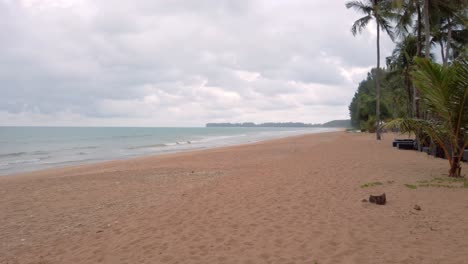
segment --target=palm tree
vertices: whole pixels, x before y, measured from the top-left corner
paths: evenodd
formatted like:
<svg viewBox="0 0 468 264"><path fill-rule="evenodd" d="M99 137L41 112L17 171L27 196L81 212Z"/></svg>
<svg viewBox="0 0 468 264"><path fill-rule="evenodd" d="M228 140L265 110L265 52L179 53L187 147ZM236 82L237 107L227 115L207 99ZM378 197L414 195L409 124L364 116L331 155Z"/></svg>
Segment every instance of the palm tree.
<svg viewBox="0 0 468 264"><path fill-rule="evenodd" d="M388 67L390 70L390 75L394 75L397 74L402 76L405 86L409 103L413 107L408 107L409 113L412 113L412 117L419 118L418 107L414 98L418 96L415 88L412 82L410 73L413 69L414 62L413 60L417 55L419 48L417 42L417 37L412 35L406 35L400 40L402 41L397 42L391 56L387 58L388 62Z"/></svg>
<svg viewBox="0 0 468 264"><path fill-rule="evenodd" d="M462 0L448 0L446 1L439 1L436 6L432 6L431 12L433 13L431 23L433 26L431 29L433 37L431 41L436 42L440 45L443 65L447 67L449 59L453 60L455 56L454 51L458 48L457 41L461 39L463 43L463 39L456 38L461 32L466 31L467 11L466 12L467 2ZM445 48L443 47L445 42Z"/></svg>
<svg viewBox="0 0 468 264"><path fill-rule="evenodd" d="M414 33L417 37L417 56L422 57L431 58L430 47L427 43L436 43L440 45L443 64L447 66L450 55L452 61L458 55L463 53L463 48L466 42L462 36L466 30L464 30L466 18L466 0L394 0L392 6L398 14L395 18L396 23L395 28L396 35L403 38L408 35L410 27L414 27ZM415 85L414 87L413 106L415 117L420 119L420 106L419 91ZM422 41L422 33L423 25L422 11L424 11L424 16L425 42ZM422 51L425 45L425 52Z"/></svg>
<svg viewBox="0 0 468 264"><path fill-rule="evenodd" d="M446 32L446 49L443 62L445 67L447 66L451 45L452 31L456 29L456 24L466 27L466 14L467 0L424 0L424 4L423 8L424 16L425 42L425 58L429 60L431 37L431 24L443 22L444 26L442 27L435 27L437 32L444 28Z"/></svg>
<svg viewBox="0 0 468 264"><path fill-rule="evenodd" d="M430 6L430 0L424 0L424 5L423 9L424 15L424 19L425 39L425 58L428 59L429 59L430 49L430 16L429 18L430 10L429 12Z"/></svg>
<svg viewBox="0 0 468 264"><path fill-rule="evenodd" d="M409 28L413 26L414 20L413 18L416 13L416 21L415 30L417 38L417 50L416 55L421 58L423 53L422 50L423 45L422 38L422 9L421 11L422 0L396 0L393 2L393 6L398 14L395 18L396 22L396 34L400 37L406 38L409 32ZM419 90L413 85L413 111L414 117L418 118L420 117L419 94Z"/></svg>
<svg viewBox="0 0 468 264"><path fill-rule="evenodd" d="M421 120L416 118L402 119L396 119L386 124L386 128L398 127L403 132L421 132L429 137L429 139L440 147L448 159L450 166L449 177L461 177L461 160L465 148L468 147L468 60L466 56L461 58L449 66L445 66L434 63L429 60L421 58L415 58L415 62L418 67L412 74L413 80L418 86L421 92L421 96L427 110L432 119Z"/></svg>
<svg viewBox="0 0 468 264"><path fill-rule="evenodd" d="M350 1L345 4L348 9L352 8L359 12L364 14L365 16L355 21L351 28L351 31L354 36L358 33L361 33L371 20L375 20L377 27L377 75L375 79L376 83L376 136L377 140L381 140L380 125L380 85L378 73L380 68L380 30L385 31L393 41L394 35L389 20L392 16L389 10L389 3L381 0L366 0L365 2L359 1Z"/></svg>
<svg viewBox="0 0 468 264"><path fill-rule="evenodd" d="M394 17L396 18L395 32L398 37L404 37L409 34L409 30L415 22L414 30L417 37L417 56L422 57L422 27L423 29L422 19L421 0L396 0L393 2L393 6L398 15ZM416 15L416 21L412 18Z"/></svg>

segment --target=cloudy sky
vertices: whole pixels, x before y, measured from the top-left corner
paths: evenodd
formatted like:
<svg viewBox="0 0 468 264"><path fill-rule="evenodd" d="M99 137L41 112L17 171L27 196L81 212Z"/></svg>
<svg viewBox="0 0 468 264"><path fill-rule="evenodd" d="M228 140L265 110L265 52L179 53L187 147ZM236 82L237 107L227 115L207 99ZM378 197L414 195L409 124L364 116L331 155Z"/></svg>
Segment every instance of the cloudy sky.
<svg viewBox="0 0 468 264"><path fill-rule="evenodd" d="M208 122L272 122L293 121L313 123L348 118L348 105L360 81L375 63L375 26L371 25L361 36L353 37L350 31L351 23L361 16L343 6L345 1L277 0L25 0L0 0L0 125L153 126L201 126ZM382 39L382 57L388 56L393 46L388 37Z"/></svg>

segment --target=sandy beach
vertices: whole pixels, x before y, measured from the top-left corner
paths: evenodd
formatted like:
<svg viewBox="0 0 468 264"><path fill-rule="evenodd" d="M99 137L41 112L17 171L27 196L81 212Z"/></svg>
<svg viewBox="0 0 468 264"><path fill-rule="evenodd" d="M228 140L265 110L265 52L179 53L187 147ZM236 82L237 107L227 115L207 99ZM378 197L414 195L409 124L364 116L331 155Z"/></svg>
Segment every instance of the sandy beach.
<svg viewBox="0 0 468 264"><path fill-rule="evenodd" d="M339 263L468 263L468 188L426 187L408 188L405 184L413 185L447 175L448 165L447 160L435 159L419 152L397 150L390 145L395 135L385 134L383 142L375 142L374 135L335 132L293 137L254 144L64 168L54 169L19 175L0 177L0 263L54 264L59 263L180 263L236 263L243 264L266 263L290 264ZM388 203L382 206L360 201L370 195L383 193L387 195ZM371 182L382 183L376 186L360 187ZM414 205L419 205L422 210L415 210ZM468 170L468 166L464 165L464 175Z"/></svg>

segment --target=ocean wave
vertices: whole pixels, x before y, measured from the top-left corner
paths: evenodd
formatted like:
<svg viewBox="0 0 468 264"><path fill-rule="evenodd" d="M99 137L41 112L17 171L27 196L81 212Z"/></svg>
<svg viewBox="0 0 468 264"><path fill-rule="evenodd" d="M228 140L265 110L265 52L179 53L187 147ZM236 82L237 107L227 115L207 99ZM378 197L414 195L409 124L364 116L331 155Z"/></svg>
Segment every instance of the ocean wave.
<svg viewBox="0 0 468 264"><path fill-rule="evenodd" d="M12 157L16 157L21 156L27 154L27 152L14 152L10 153L0 154L0 158Z"/></svg>
<svg viewBox="0 0 468 264"><path fill-rule="evenodd" d="M46 151L37 150L39 151L35 151L29 152L33 155L46 155L50 153Z"/></svg>
<svg viewBox="0 0 468 264"><path fill-rule="evenodd" d="M225 140L237 138L242 138L248 136L247 134L236 134L238 135L234 135L216 136L206 136L202 138L199 142L207 142L212 141Z"/></svg>
<svg viewBox="0 0 468 264"><path fill-rule="evenodd" d="M150 145L131 146L126 149L136 149L151 148L166 147L170 145L167 144L152 144Z"/></svg>
<svg viewBox="0 0 468 264"><path fill-rule="evenodd" d="M26 159L20 160L22 159L16 159L18 160L9 161L0 163L0 166L4 167L5 166L16 165L21 164L32 163L40 161L42 159Z"/></svg>
<svg viewBox="0 0 468 264"><path fill-rule="evenodd" d="M186 145L194 143L194 141L178 141L174 142L166 143L155 144L145 145L135 146L131 146L126 149L135 149L154 148L159 148L176 146L181 145Z"/></svg>
<svg viewBox="0 0 468 264"><path fill-rule="evenodd" d="M73 149L95 149L99 147L100 146L86 146L84 147L77 147Z"/></svg>
<svg viewBox="0 0 468 264"><path fill-rule="evenodd" d="M166 143L165 145L167 146L171 146L184 145L192 144L195 142L193 141L175 141L177 142Z"/></svg>
<svg viewBox="0 0 468 264"><path fill-rule="evenodd" d="M68 152L72 151L71 152L77 151L79 152L87 150L97 149L100 147L95 145L91 145L89 146L78 146L74 147L60 148L53 151L53 153L61 152L65 151Z"/></svg>
<svg viewBox="0 0 468 264"><path fill-rule="evenodd" d="M141 138L155 136L150 134L145 134L143 135L118 135L102 136L96 137L84 138L78 139L82 141L97 140L95 139L100 140L105 139L103 140L113 139L117 139L134 138Z"/></svg>
<svg viewBox="0 0 468 264"><path fill-rule="evenodd" d="M92 146L85 146L75 147L63 149L64 150L81 150L92 149L96 149L100 147L98 146L90 145Z"/></svg>
<svg viewBox="0 0 468 264"><path fill-rule="evenodd" d="M50 154L50 153L46 151L36 150L38 151L22 152L15 152L0 154L0 158L6 158L19 157L28 155L32 155L36 156L41 155L45 155Z"/></svg>
<svg viewBox="0 0 468 264"><path fill-rule="evenodd" d="M149 137L154 136L150 134L146 134L144 135L119 135L109 137L111 138L136 138Z"/></svg>
<svg viewBox="0 0 468 264"><path fill-rule="evenodd" d="M74 164L81 163L91 161L96 161L96 159L93 159L88 158L84 159L72 159L60 161L53 161L43 162L40 164L45 165L57 165Z"/></svg>

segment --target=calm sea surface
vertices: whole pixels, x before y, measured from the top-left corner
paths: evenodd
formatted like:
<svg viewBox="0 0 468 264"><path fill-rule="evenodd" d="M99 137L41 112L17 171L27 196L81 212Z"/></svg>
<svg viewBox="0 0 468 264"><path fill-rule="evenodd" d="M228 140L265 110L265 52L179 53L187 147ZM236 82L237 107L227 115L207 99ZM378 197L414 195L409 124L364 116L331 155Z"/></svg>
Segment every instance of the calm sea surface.
<svg viewBox="0 0 468 264"><path fill-rule="evenodd" d="M118 159L145 155L166 153L200 149L246 143L301 134L326 132L335 130L326 128L153 128L111 127L0 127L0 175L29 171L53 167Z"/></svg>

